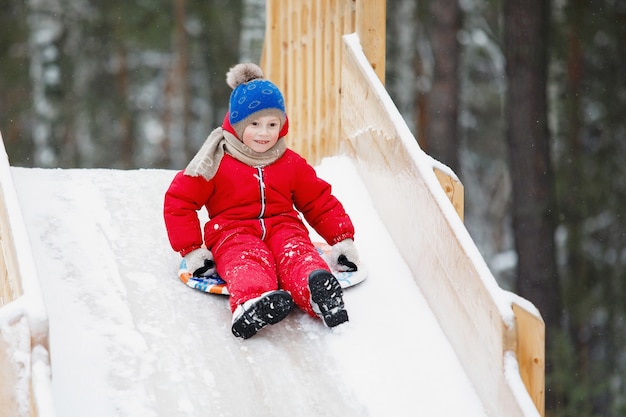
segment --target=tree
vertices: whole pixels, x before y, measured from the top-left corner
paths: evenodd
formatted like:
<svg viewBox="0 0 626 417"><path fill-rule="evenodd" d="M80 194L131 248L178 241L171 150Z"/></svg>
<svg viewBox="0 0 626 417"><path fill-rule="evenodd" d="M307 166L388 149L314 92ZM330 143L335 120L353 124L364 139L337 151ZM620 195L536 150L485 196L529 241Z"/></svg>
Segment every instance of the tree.
<svg viewBox="0 0 626 417"><path fill-rule="evenodd" d="M559 417L571 415L613 417L626 415L626 402L624 398L626 366L623 360L626 350L626 327L623 318L626 313L626 256L615 256L626 248L626 220L622 214L626 201L623 156L626 151L624 109L626 105L626 58L622 41L626 35L624 22L623 3L608 1L589 2L582 0L571 0L556 9L555 40L553 46L553 80L558 87L554 91L556 137L555 158L561 239L560 272L567 330L554 356L560 361L555 365L561 371L553 378L568 394L565 403L559 409Z"/></svg>
<svg viewBox="0 0 626 417"><path fill-rule="evenodd" d="M426 150L434 157L443 162L455 171L459 172L459 146L458 131L459 85L458 69L459 65L459 47L457 39L461 20L460 8L457 0L434 0L429 3L432 19L430 27L432 48L434 60L434 67L432 87L428 96L428 108L427 112L428 122L426 129Z"/></svg>
<svg viewBox="0 0 626 417"><path fill-rule="evenodd" d="M420 23L418 19L417 4L414 0L389 0L387 4L386 41L386 61L393 64L385 66L385 87L393 98L394 103L403 116L407 124L419 141L424 137L417 131L418 127L416 121L416 104L418 93L418 85L419 75L415 73L417 62L418 43L427 43L426 37L419 34Z"/></svg>
<svg viewBox="0 0 626 417"><path fill-rule="evenodd" d="M172 68L168 74L165 92L166 112L164 119L167 141L167 146L165 154L169 160L168 165L173 168L180 168L188 161L187 146L189 115L189 100L188 77L189 57L188 50L189 46L186 25L187 4L186 0L174 0L174 7Z"/></svg>
<svg viewBox="0 0 626 417"><path fill-rule="evenodd" d="M547 85L550 9L550 0L509 0L504 3L504 45L508 83L505 114L507 125L506 135L512 184L512 212L515 247L518 255L517 274L517 292L535 304L540 311L546 324L547 351L551 350L551 342L561 327L561 299L556 263L554 234L556 226L556 210L554 194L553 173L550 156L550 137L548 125ZM548 386L546 393L546 409L553 409L558 400ZM546 373L550 373L553 368L547 354Z"/></svg>
<svg viewBox="0 0 626 417"><path fill-rule="evenodd" d="M21 18L26 14L27 4L8 0L0 0L0 51L0 72L2 76L0 82L0 129L2 133L5 146L12 151L13 160L28 160L32 152L31 142L25 139L29 121L28 112L32 98L31 85L29 75L29 58L28 35L29 29L26 20Z"/></svg>
<svg viewBox="0 0 626 417"><path fill-rule="evenodd" d="M63 45L67 32L62 20L62 6L55 0L45 2L29 1L30 51L31 58L30 73L32 78L33 94L33 114L32 133L34 144L34 163L38 166L49 167L56 166L66 138L65 124L63 122L63 103L65 91L63 68Z"/></svg>

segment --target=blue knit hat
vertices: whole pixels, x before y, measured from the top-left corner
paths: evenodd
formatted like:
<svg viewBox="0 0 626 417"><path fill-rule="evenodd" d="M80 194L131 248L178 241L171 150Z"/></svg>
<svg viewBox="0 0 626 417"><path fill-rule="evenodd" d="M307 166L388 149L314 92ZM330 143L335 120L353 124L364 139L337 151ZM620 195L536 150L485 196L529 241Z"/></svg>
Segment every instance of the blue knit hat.
<svg viewBox="0 0 626 417"><path fill-rule="evenodd" d="M251 63L246 64L239 64L231 68L227 74L227 83L233 90L230 97L229 106L229 122L238 137L242 138L245 127L255 118L267 115L274 115L278 117L281 123L281 129L287 120L283 95L275 84L263 78L263 73L260 67Z"/></svg>

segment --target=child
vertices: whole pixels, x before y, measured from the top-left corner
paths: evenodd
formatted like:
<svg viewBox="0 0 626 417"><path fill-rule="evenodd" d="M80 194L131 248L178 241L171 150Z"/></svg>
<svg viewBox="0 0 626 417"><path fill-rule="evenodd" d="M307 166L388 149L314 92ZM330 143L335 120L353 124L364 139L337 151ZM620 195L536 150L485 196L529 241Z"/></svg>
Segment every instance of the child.
<svg viewBox="0 0 626 417"><path fill-rule="evenodd" d="M302 213L308 222L332 247L332 259L338 270L356 270L359 258L353 241L354 227L342 205L331 193L331 186L317 177L313 168L299 155L286 147L284 138L289 128L282 94L274 84L263 78L262 70L254 64L237 64L227 74L227 83L233 89L227 113L222 125L213 131L187 167L176 175L165 196L164 217L170 243L185 259L187 266L196 276L209 275L216 270L226 282L230 295L230 306L233 313L232 333L247 340L268 324L276 324L287 316L295 304L310 315L321 318L329 328L348 321L340 285L316 250L297 210ZM204 226L204 242L197 213L204 205L211 219Z"/></svg>

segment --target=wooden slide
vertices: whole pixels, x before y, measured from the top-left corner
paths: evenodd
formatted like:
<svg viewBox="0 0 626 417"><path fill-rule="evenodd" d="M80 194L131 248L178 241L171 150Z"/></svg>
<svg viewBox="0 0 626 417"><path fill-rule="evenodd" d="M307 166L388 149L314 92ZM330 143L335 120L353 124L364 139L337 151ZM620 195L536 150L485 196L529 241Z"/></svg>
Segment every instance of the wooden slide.
<svg viewBox="0 0 626 417"><path fill-rule="evenodd" d="M285 415L289 410L318 415L399 415L458 415L452 401L460 401L458 391L473 393L460 407L480 406L483 415L513 417L543 415L544 332L542 318L529 302L499 288L462 223L462 186L452 171L423 153L384 89L384 2L355 1L268 1L263 65L267 76L285 90L290 118L297 121L289 137L304 139L292 145L317 165L324 157L341 155L355 170L356 191L369 194L371 207L354 210L357 225L382 229L404 269L390 285L405 297L405 313L423 315L424 321L402 335L382 331L375 315L367 322L368 310L357 301L373 298L385 273L373 268L367 282L346 295L354 306L354 322L343 335L313 326L304 315L289 316L284 327L269 330L267 336L244 346L224 330L230 320L224 299L197 293L170 279L174 258L162 233L148 244L135 236L160 220L159 203L173 171L35 170L11 168L3 144L0 150L0 268L0 408L6 416L84 415L85 410L149 412L142 415L213 415L242 415ZM79 294L71 271L88 269L95 247L101 267L93 271L94 288ZM82 200L86 191L99 208L140 193L151 196L136 202L137 207L99 213ZM155 255L154 275L132 269L132 261ZM402 355L404 366L377 362L382 350L386 355ZM64 257L53 249L69 242L76 245L75 257ZM100 229L98 242L82 241L80 230ZM68 205L64 213L45 213L45 201ZM41 295L76 296L62 306ZM117 307L103 313L95 293ZM82 317L96 317L99 323L79 329ZM136 184L121 194L107 183ZM429 352L423 340L446 348L437 353ZM68 393L68 387L79 388L86 388L80 399ZM374 255L375 248L364 245L361 249L366 259ZM196 330L195 337L181 330L181 322ZM328 177L341 191L343 179ZM146 287L157 288L165 282L165 290L146 292ZM105 363L91 368L89 361L104 359ZM58 233L41 233L52 224ZM449 366L457 363L463 377ZM249 394L242 401L237 389ZM332 410L319 404L334 404ZM88 343L80 335L91 335ZM138 209L145 217L135 217Z"/></svg>

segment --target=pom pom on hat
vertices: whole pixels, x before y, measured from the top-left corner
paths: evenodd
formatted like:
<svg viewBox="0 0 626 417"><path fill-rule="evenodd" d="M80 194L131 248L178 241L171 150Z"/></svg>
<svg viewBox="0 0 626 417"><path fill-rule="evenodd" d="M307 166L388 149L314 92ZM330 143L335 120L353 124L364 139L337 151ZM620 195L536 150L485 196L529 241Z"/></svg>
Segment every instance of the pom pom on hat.
<svg viewBox="0 0 626 417"><path fill-rule="evenodd" d="M261 68L255 64L251 63L245 63L243 64L239 64L232 67L230 69L226 75L226 81L230 88L234 90L236 88L240 85L256 79L263 79L263 73Z"/></svg>
<svg viewBox="0 0 626 417"><path fill-rule="evenodd" d="M252 63L237 64L229 70L226 76L226 82L233 90L230 97L228 120L237 137L241 139L245 128L254 118L266 115L274 115L278 117L281 123L281 137L286 134L287 119L283 96L278 87L268 80L263 79L263 73L260 67ZM227 131L229 126L223 126Z"/></svg>

